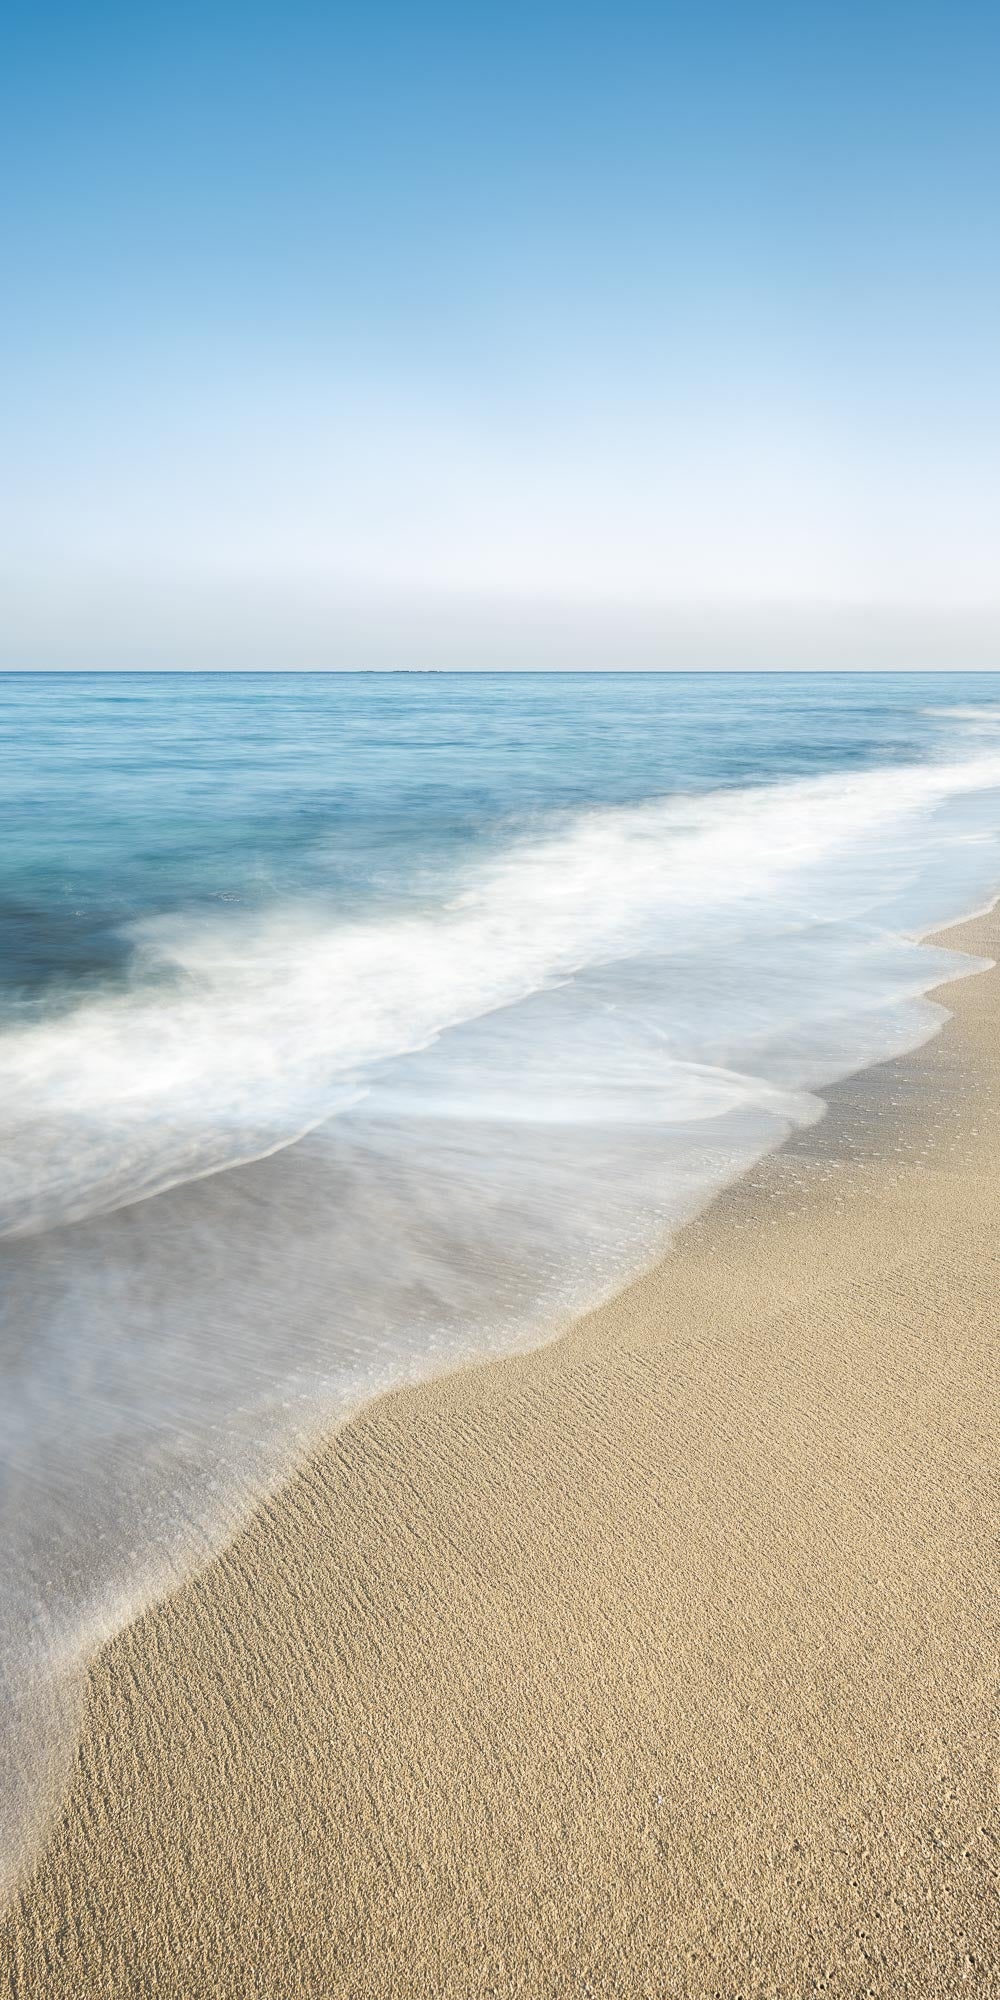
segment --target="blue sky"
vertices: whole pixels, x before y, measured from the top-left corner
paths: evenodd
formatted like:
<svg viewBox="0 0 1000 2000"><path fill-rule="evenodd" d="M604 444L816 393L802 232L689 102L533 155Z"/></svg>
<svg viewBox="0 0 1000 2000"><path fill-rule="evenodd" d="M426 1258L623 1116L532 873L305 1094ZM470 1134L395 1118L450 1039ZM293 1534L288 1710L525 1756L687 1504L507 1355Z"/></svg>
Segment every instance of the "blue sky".
<svg viewBox="0 0 1000 2000"><path fill-rule="evenodd" d="M1000 156L996 112L1000 17L988 6L707 4L686 6L212 6L7 8L0 37L5 299L0 338L4 390L0 662L9 666L1000 665L1000 394Z"/></svg>

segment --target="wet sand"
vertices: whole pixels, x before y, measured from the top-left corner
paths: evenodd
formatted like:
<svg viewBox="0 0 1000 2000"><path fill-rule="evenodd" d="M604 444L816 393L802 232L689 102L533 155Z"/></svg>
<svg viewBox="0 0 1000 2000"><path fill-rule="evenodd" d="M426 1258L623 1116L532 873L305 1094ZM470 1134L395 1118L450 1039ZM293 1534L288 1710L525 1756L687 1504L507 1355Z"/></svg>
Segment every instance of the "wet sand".
<svg viewBox="0 0 1000 2000"><path fill-rule="evenodd" d="M71 1794L45 1851L0 1930L0 1993L32 2000L151 1995L178 2000L478 2000L484 1996L745 2000L824 1993L929 1999L1000 1993L994 1793L998 1437L995 1358L1000 1302L1000 972L962 980L943 995L955 1018L925 1050L833 1090L830 1114L716 1202L651 1273L550 1347L392 1395L336 1436L213 1564L107 1646L95 1663ZM946 935L959 948L1000 955L997 913Z"/></svg>

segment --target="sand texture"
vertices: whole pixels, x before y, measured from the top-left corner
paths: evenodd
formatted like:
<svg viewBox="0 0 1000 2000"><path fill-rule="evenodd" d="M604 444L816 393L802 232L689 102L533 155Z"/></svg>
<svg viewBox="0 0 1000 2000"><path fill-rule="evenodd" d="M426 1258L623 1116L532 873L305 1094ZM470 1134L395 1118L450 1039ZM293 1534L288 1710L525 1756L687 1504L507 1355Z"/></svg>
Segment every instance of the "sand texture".
<svg viewBox="0 0 1000 2000"><path fill-rule="evenodd" d="M1000 1319L1000 975L992 971L947 989L954 1020L924 1051L831 1092L831 1114L718 1201L653 1272L556 1344L385 1399L332 1441L216 1562L106 1648L94 1665L85 1728L65 1814L0 1932L0 1993L28 2000L155 1996L179 2000L500 2000L695 2000L795 2000L815 1992L890 1999L999 1994L994 1793L997 1411L994 1356ZM996 914L947 940L1000 955Z"/></svg>

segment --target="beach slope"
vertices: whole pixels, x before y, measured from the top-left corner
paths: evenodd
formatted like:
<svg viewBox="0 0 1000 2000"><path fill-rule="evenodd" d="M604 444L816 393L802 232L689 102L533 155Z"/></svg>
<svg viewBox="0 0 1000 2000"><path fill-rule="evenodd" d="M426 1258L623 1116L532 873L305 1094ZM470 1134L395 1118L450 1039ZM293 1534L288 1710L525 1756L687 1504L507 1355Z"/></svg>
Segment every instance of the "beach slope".
<svg viewBox="0 0 1000 2000"><path fill-rule="evenodd" d="M142 1995L172 2000L549 2000L736 2000L736 1996L995 1994L998 1986L993 1771L997 1420L994 1362L1000 1293L1000 973L961 980L943 995L954 1018L924 1051L831 1092L831 1113L714 1204L649 1275L552 1346L386 1398L329 1443L221 1557L106 1648L93 1667L85 1727L66 1811L2 1929L0 1993L26 2000ZM997 956L996 914L948 934L949 945Z"/></svg>

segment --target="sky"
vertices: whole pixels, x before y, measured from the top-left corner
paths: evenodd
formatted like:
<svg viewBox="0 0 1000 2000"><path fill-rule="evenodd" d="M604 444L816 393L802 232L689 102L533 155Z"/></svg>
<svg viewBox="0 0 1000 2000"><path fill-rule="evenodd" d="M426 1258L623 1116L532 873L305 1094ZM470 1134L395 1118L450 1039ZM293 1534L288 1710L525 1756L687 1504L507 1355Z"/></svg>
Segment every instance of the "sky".
<svg viewBox="0 0 1000 2000"><path fill-rule="evenodd" d="M41 668L1000 666L1000 120L1000 15L994 5L751 0L472 4L231 4L47 5L8 0L0 30L0 165L4 304L0 316L0 667Z"/></svg>

